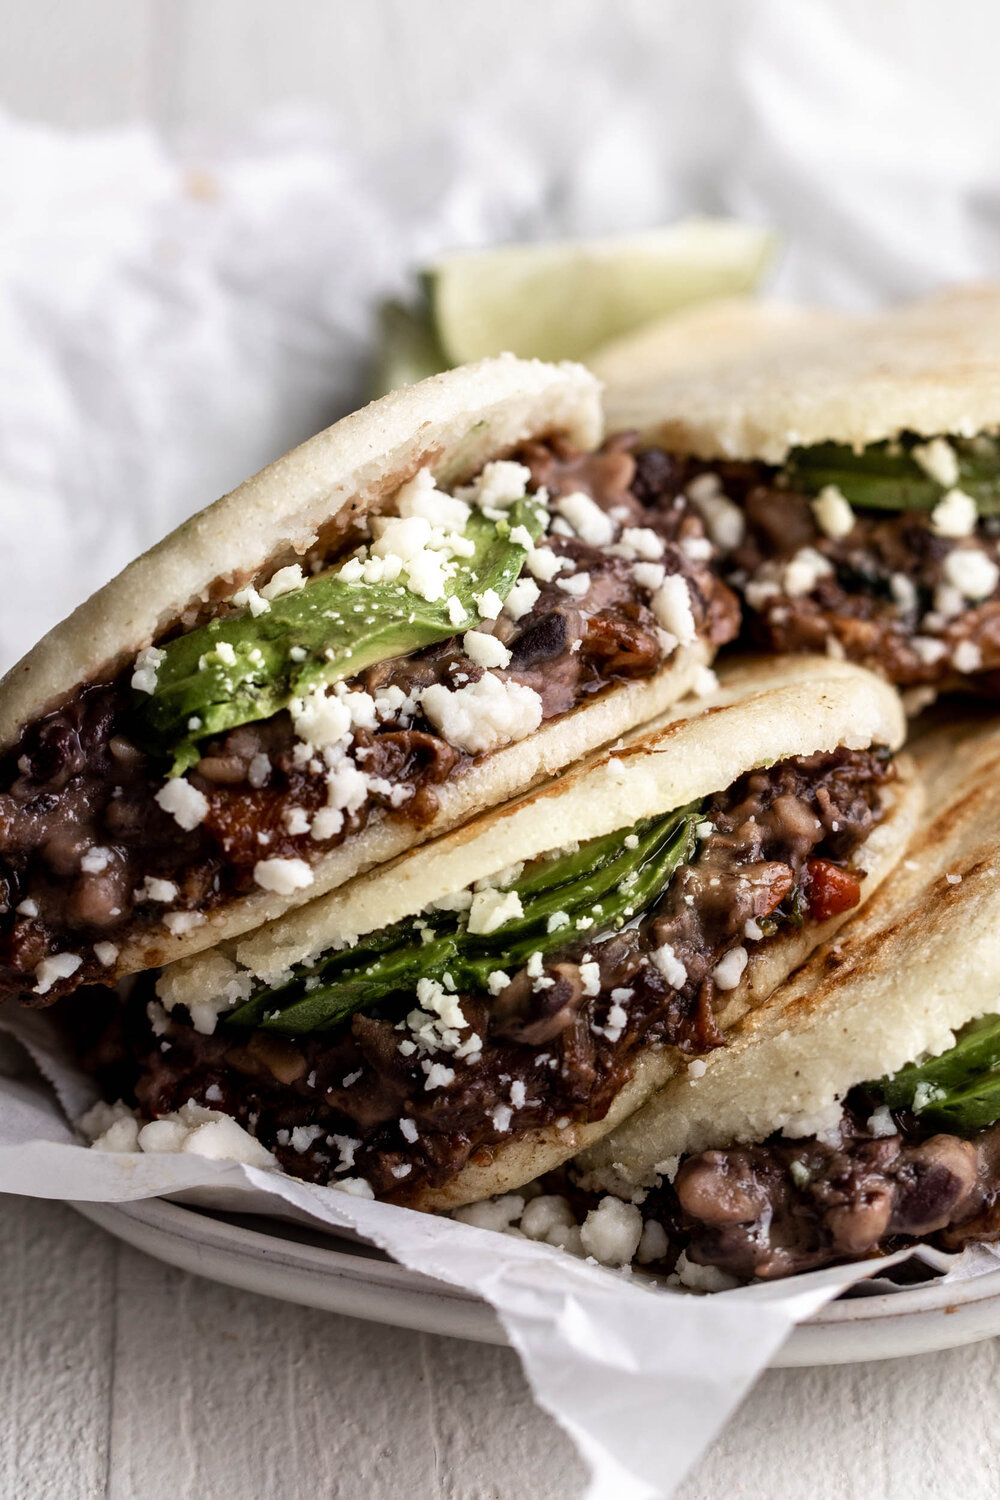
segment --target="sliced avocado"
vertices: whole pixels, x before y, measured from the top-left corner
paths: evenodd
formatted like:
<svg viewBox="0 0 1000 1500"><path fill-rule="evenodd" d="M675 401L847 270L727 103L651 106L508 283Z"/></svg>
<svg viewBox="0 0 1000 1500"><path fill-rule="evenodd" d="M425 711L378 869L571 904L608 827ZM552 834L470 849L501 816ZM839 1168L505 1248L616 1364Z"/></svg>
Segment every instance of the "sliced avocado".
<svg viewBox="0 0 1000 1500"><path fill-rule="evenodd" d="M383 302L379 315L379 346L372 370L370 393L371 400L403 386L412 384L448 368L449 362L438 340L433 324L430 308L427 303L412 308L396 301Z"/></svg>
<svg viewBox="0 0 1000 1500"><path fill-rule="evenodd" d="M491 971L516 971L536 952L544 958L556 957L576 942L584 931L613 931L653 904L667 887L677 867L690 857L700 807L692 806L585 843L576 852L534 862L509 889L518 893L523 911L486 936L468 933L466 914L443 911L401 922L323 960L310 969L302 968L280 989L263 990L224 1018L233 1027L257 1027L292 1035L336 1029L356 1011L369 1009L394 995L414 990L419 978L449 979L458 991L485 991ZM550 920L558 911L567 919L550 929ZM633 849L624 841L633 834L637 841Z"/></svg>
<svg viewBox="0 0 1000 1500"><path fill-rule="evenodd" d="M829 442L793 451L783 472L791 486L807 494L818 494L826 485L838 488L851 505L858 508L897 511L933 509L949 488L933 479L913 457L913 449L926 440L908 434L896 442L871 444L858 453L848 446ZM1000 445L996 439L984 436L972 439L948 438L958 462L958 478L956 486L975 501L977 512L983 516L1000 515Z"/></svg>
<svg viewBox="0 0 1000 1500"><path fill-rule="evenodd" d="M296 698L354 675L373 665L447 639L478 621L475 597L491 589L505 600L523 568L527 549L510 540L511 530L523 525L535 541L543 529L538 505L527 499L512 506L506 518L495 522L475 510L463 533L476 549L469 558L458 558L447 598L431 604L398 583L347 582L332 571L316 576L299 589L276 598L266 612L254 617L249 610L219 618L164 644L153 694L135 693L135 706L143 738L152 750L173 760L172 774L178 774L200 759L199 745L206 738L273 715ZM466 611L467 625L456 627L447 602L454 595Z"/></svg>
<svg viewBox="0 0 1000 1500"><path fill-rule="evenodd" d="M1000 1015L993 1014L971 1022L957 1033L955 1045L947 1051L923 1063L906 1066L892 1076L863 1087L893 1110L914 1110L923 1125L968 1135L1000 1119Z"/></svg>

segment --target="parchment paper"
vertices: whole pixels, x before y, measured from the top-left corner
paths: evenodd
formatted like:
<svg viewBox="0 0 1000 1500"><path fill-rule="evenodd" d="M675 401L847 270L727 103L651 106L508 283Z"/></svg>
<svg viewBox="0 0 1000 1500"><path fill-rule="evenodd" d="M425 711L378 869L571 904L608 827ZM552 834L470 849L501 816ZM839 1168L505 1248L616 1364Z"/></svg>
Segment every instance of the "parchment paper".
<svg viewBox="0 0 1000 1500"><path fill-rule="evenodd" d="M73 136L0 116L0 670L124 563L182 519L362 398L376 299L406 290L408 271L442 248L547 233L607 232L698 210L740 212L779 224L787 239L775 291L862 306L992 268L996 209L995 158L955 101L929 109L922 81L901 69L897 48L865 57L832 6L816 12L764 0L711 45L720 69L701 122L696 96L657 87L609 102L601 72L555 108L525 73L523 100L499 77L484 86L484 108L446 139L414 140L392 159L360 159L342 125L294 112L271 116L237 139L166 146L143 126ZM65 1108L12 1051L0 1080L0 1190L55 1198L119 1201L195 1187L240 1188L253 1208L293 1206L330 1225L360 1232L407 1265L488 1298L521 1356L536 1398L570 1434L593 1467L592 1500L671 1494L793 1327L872 1265L706 1297L672 1294L536 1244L354 1198L232 1163L182 1156L107 1156L84 1149L68 1125L92 1100L88 1085L57 1055L44 1017L18 1012L4 1018L59 1089ZM998 1263L986 1250L953 1266L951 1277ZM878 116L866 132L850 112L862 97Z"/></svg>

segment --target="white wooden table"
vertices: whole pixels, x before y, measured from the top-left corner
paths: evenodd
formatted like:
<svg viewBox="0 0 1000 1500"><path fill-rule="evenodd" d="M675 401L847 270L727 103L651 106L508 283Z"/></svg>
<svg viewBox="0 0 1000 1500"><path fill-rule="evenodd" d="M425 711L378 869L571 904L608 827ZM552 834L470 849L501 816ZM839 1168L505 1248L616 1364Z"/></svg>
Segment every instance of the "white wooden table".
<svg viewBox="0 0 1000 1500"><path fill-rule="evenodd" d="M161 1265L117 1243L61 1204L7 1198L0 1209L0 1414L0 1496L16 1500L398 1500L576 1500L586 1476L567 1438L533 1403L513 1352L373 1325L234 1291ZM682 1492L683 1500L950 1500L994 1500L1000 1489L1000 1343L993 1341L966 1349L903 1361L822 1370L772 1372L765 1377Z"/></svg>
<svg viewBox="0 0 1000 1500"><path fill-rule="evenodd" d="M369 1325L225 1289L159 1265L110 1239L61 1204L7 1198L0 1203L0 1495L5 1500L328 1500L439 1500L567 1500L581 1493L585 1474L566 1437L534 1407L513 1353ZM719 83L713 65L740 23L740 4L659 0L220 0L1 0L0 106L59 125L95 126L143 116L162 128L231 126L253 110L295 99L334 110L351 139L377 150L440 123L461 121L463 109L527 43L536 59L551 60L552 108L597 65L609 92L626 106L637 89L680 88L698 109L700 160L726 162L711 127ZM684 1500L916 1500L936 1496L994 1500L1000 1490L1000 1344L904 1362L767 1375L683 1491ZM945 26L960 39L943 68L940 10L909 0L904 26L898 8L837 0L879 47L904 48L935 83L995 118L997 97L982 26L998 19L971 0L953 0Z"/></svg>

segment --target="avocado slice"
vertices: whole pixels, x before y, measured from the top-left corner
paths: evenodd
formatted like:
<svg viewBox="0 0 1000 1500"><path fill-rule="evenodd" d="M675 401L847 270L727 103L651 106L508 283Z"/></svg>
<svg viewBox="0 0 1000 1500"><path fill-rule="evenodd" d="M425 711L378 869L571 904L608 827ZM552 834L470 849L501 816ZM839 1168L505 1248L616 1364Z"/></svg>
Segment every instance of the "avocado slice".
<svg viewBox="0 0 1000 1500"><path fill-rule="evenodd" d="M907 1065L892 1076L863 1087L893 1110L907 1109L917 1114L922 1125L961 1134L971 1134L996 1122L1000 1117L1000 1015L993 1014L973 1021L957 1032L955 1046L925 1063Z"/></svg>
<svg viewBox="0 0 1000 1500"><path fill-rule="evenodd" d="M932 479L913 457L913 449L926 440L909 433L897 442L872 444L857 452L845 444L827 443L793 450L783 473L791 487L807 494L818 494L826 485L838 488L851 505L861 509L896 511L933 509L948 488ZM971 439L951 438L947 440L957 456L959 476L955 487L972 497L981 516L1000 516L1000 444L995 438L983 436Z"/></svg>
<svg viewBox="0 0 1000 1500"><path fill-rule="evenodd" d="M280 988L263 990L225 1017L225 1024L239 1028L255 1027L295 1036L336 1029L357 1011L369 1009L414 987L421 977L443 981L446 975L458 992L487 990L490 972L518 970L536 952L548 959L567 949L585 931L613 932L654 903L665 890L678 866L691 857L700 805L692 806L585 843L575 852L533 862L509 888L520 897L522 912L487 935L469 934L467 914L440 911L401 922L321 961L310 969L303 966ZM550 917L565 913L566 920L550 927Z"/></svg>
<svg viewBox="0 0 1000 1500"><path fill-rule="evenodd" d="M528 549L511 539L511 532L523 525L534 541L542 534L545 513L528 498L515 503L504 518L493 522L478 510L469 518L463 535L475 547L471 556L457 559L447 598L431 604L399 583L348 582L332 569L309 580L299 590L277 597L266 612L254 617L249 610L221 617L165 643L152 694L136 692L134 703L143 743L173 762L171 774L179 774L200 759L199 745L207 738L276 714L294 699L353 676L371 666L453 637L459 631L449 611L449 598L456 596L466 612L468 629L479 620L474 597L492 589L505 600L522 570Z"/></svg>

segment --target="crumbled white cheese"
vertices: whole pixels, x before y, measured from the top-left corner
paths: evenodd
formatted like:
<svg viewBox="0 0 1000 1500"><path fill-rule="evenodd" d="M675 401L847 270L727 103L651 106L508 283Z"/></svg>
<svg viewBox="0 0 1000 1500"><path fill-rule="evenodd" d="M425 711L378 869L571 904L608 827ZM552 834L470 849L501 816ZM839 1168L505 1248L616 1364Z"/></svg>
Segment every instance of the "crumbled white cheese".
<svg viewBox="0 0 1000 1500"><path fill-rule="evenodd" d="M650 563L662 558L666 544L656 531L647 527L626 527L623 531L621 539L622 546L630 548L639 559Z"/></svg>
<svg viewBox="0 0 1000 1500"><path fill-rule="evenodd" d="M248 769L247 778L251 787L258 789L265 785L269 777L271 769L271 764L268 756L262 752L258 752L251 758Z"/></svg>
<svg viewBox="0 0 1000 1500"><path fill-rule="evenodd" d="M17 913L26 917L31 918L37 917L39 913L39 908L37 903L34 899L29 897L20 902L15 909Z"/></svg>
<svg viewBox="0 0 1000 1500"><path fill-rule="evenodd" d="M463 497L467 497L483 509L507 509L516 501L523 498L532 473L526 466L512 461L500 460L487 463L482 472L471 484L460 492Z"/></svg>
<svg viewBox="0 0 1000 1500"><path fill-rule="evenodd" d="M467 656L478 665L487 668L506 668L511 660L511 651L496 637L481 631L469 630L463 637L463 648Z"/></svg>
<svg viewBox="0 0 1000 1500"><path fill-rule="evenodd" d="M506 1132L510 1127L513 1112L509 1105L499 1104L492 1110L491 1119L495 1129L501 1133Z"/></svg>
<svg viewBox="0 0 1000 1500"><path fill-rule="evenodd" d="M579 971L582 984L582 994L586 997L595 997L600 993L601 983L600 966L596 961L580 962Z"/></svg>
<svg viewBox="0 0 1000 1500"><path fill-rule="evenodd" d="M686 490L688 498L698 505L721 494L722 490L721 481L716 473L707 472L696 476L687 483Z"/></svg>
<svg viewBox="0 0 1000 1500"><path fill-rule="evenodd" d="M799 597L811 593L821 578L832 575L833 569L829 561L814 548L807 546L801 548L783 569L782 586L785 593L791 597Z"/></svg>
<svg viewBox="0 0 1000 1500"><path fill-rule="evenodd" d="M726 953L713 970L713 977L718 989L727 991L737 988L748 962L748 954L744 947L738 946Z"/></svg>
<svg viewBox="0 0 1000 1500"><path fill-rule="evenodd" d="M313 872L304 860L297 858L274 858L256 862L254 869L254 881L264 889L282 895L290 895L297 890L306 888L313 883Z"/></svg>
<svg viewBox="0 0 1000 1500"><path fill-rule="evenodd" d="M939 536L954 538L969 536L976 530L977 514L975 502L969 495L958 489L950 489L932 510L930 519L931 529Z"/></svg>
<svg viewBox="0 0 1000 1500"><path fill-rule="evenodd" d="M529 553L526 563L528 570L534 577L542 582L550 582L564 568L571 565L568 559L554 553L550 547L536 547Z"/></svg>
<svg viewBox="0 0 1000 1500"><path fill-rule="evenodd" d="M611 517L588 495L582 492L575 492L558 498L554 507L559 514L567 520L581 539L589 545L603 548L611 543L615 534L615 524Z"/></svg>
<svg viewBox="0 0 1000 1500"><path fill-rule="evenodd" d="M526 1202L524 1196L514 1193L484 1200L458 1208L453 1211L453 1218L468 1225L479 1228L502 1232L521 1218Z"/></svg>
<svg viewBox="0 0 1000 1500"><path fill-rule="evenodd" d="M439 553L428 550L420 552L408 565L407 570L408 588L414 593L431 603L438 602L446 596L450 577L454 570Z"/></svg>
<svg viewBox="0 0 1000 1500"><path fill-rule="evenodd" d="M934 595L934 613L939 616L945 621L957 617L963 613L965 608L965 600L960 590L948 582L937 585Z"/></svg>
<svg viewBox="0 0 1000 1500"><path fill-rule="evenodd" d="M628 1023L628 1013L620 1003L615 1003L610 1006L604 1028L604 1037L613 1044L619 1040Z"/></svg>
<svg viewBox="0 0 1000 1500"><path fill-rule="evenodd" d="M962 673L976 673L982 666L982 655L980 647L975 642L966 639L958 643L952 651L952 662L956 670Z"/></svg>
<svg viewBox="0 0 1000 1500"><path fill-rule="evenodd" d="M120 951L119 947L113 943L105 941L93 944L93 951L95 956L104 967L110 967L116 962Z"/></svg>
<svg viewBox="0 0 1000 1500"><path fill-rule="evenodd" d="M878 1138L891 1136L897 1134L897 1129L888 1106L883 1104L876 1109L866 1122L866 1128L872 1136Z"/></svg>
<svg viewBox="0 0 1000 1500"><path fill-rule="evenodd" d="M633 577L639 586L648 590L652 593L656 591L664 581L666 574L666 569L662 563L654 562L640 562L633 565L632 571Z"/></svg>
<svg viewBox="0 0 1000 1500"><path fill-rule="evenodd" d="M348 735L351 729L351 713L347 702L333 693L327 693L322 689L318 689L305 697L293 699L288 707L296 735L304 743L320 748L338 743Z"/></svg>
<svg viewBox="0 0 1000 1500"><path fill-rule="evenodd" d="M602 1264L616 1266L627 1265L634 1257L642 1235L643 1223L640 1211L634 1204L624 1202L610 1195L604 1195L596 1208L589 1211L580 1230L584 1251Z"/></svg>
<svg viewBox="0 0 1000 1500"><path fill-rule="evenodd" d="M912 581L906 574L896 572L890 576L890 591L894 601L903 615L915 613L918 605L918 596L916 588Z"/></svg>
<svg viewBox="0 0 1000 1500"><path fill-rule="evenodd" d="M553 933L569 925L570 919L568 913L560 910L550 915L547 922L547 933Z"/></svg>
<svg viewBox="0 0 1000 1500"><path fill-rule="evenodd" d="M694 561L707 561L712 558L714 549L710 540L706 537L691 536L682 538L680 542L681 549L687 557Z"/></svg>
<svg viewBox="0 0 1000 1500"><path fill-rule="evenodd" d="M569 1201L561 1195L543 1193L529 1201L525 1206L520 1218L519 1227L527 1238L538 1241L547 1241L549 1235L555 1228L568 1228L576 1223Z"/></svg>
<svg viewBox="0 0 1000 1500"><path fill-rule="evenodd" d="M162 809L172 816L182 830L191 831L205 820L209 810L209 799L184 777L176 777L166 782L156 793L155 800Z"/></svg>
<svg viewBox="0 0 1000 1500"><path fill-rule="evenodd" d="M675 1272L681 1284L694 1291L705 1292L714 1292L732 1289L738 1285L737 1280L715 1266L699 1264L688 1260L686 1252L682 1251L675 1265Z"/></svg>
<svg viewBox="0 0 1000 1500"><path fill-rule="evenodd" d="M440 1063L425 1061L422 1065L426 1075L424 1091L431 1091L449 1085L455 1079L455 1070Z"/></svg>
<svg viewBox="0 0 1000 1500"><path fill-rule="evenodd" d="M137 900L148 900L163 904L169 903L177 899L179 892L179 888L174 882L154 876L146 876L141 890L135 893Z"/></svg>
<svg viewBox="0 0 1000 1500"><path fill-rule="evenodd" d="M556 578L557 587L573 597L581 598L589 591L591 583L591 577L588 571L581 571L564 578Z"/></svg>
<svg viewBox="0 0 1000 1500"><path fill-rule="evenodd" d="M432 684L421 693L421 704L426 717L451 745L472 754L479 754L523 738L538 728L542 718L542 700L533 689L511 680L502 680L487 672L478 680L452 692L442 683Z"/></svg>
<svg viewBox="0 0 1000 1500"><path fill-rule="evenodd" d="M490 994L496 996L511 983L510 977L506 972L499 970L495 970L490 972L487 978L487 986Z"/></svg>
<svg viewBox="0 0 1000 1500"><path fill-rule="evenodd" d="M399 1121L400 1132L408 1143L413 1144L417 1141L419 1133L418 1128L414 1120L403 1116Z"/></svg>
<svg viewBox="0 0 1000 1500"><path fill-rule="evenodd" d="M422 517L432 526L461 532L467 524L470 514L470 506L463 501L437 489L434 477L429 468L424 467L397 492L394 508L399 517Z"/></svg>
<svg viewBox="0 0 1000 1500"><path fill-rule="evenodd" d="M523 916L523 907L517 891L501 892L492 888L475 893L473 897L468 922L468 932L473 935L489 934L508 922Z"/></svg>
<svg viewBox="0 0 1000 1500"><path fill-rule="evenodd" d="M282 820L288 834L293 837L304 835L310 831L311 822L308 814L304 808L292 805L284 809L282 815Z"/></svg>
<svg viewBox="0 0 1000 1500"><path fill-rule="evenodd" d="M356 1197L366 1199L374 1199L375 1195L372 1186L366 1179L359 1177L338 1178L329 1185L337 1190Z"/></svg>
<svg viewBox="0 0 1000 1500"><path fill-rule="evenodd" d="M417 514L407 517L376 517L372 523L376 536L371 549L373 556L379 558L395 556L406 562L414 560L423 552L431 538L431 525L427 519Z"/></svg>
<svg viewBox="0 0 1000 1500"><path fill-rule="evenodd" d="M207 918L204 913L195 911L182 911L184 912L168 913L162 921L166 929L174 936L180 937L202 925L206 922Z"/></svg>
<svg viewBox="0 0 1000 1500"><path fill-rule="evenodd" d="M669 1242L665 1229L658 1220L650 1218L644 1221L642 1232L635 1256L636 1261L641 1265L649 1264L663 1259L667 1254Z"/></svg>
<svg viewBox="0 0 1000 1500"><path fill-rule="evenodd" d="M958 483L960 475L958 457L953 447L943 437L937 437L926 443L915 445L911 450L912 458L934 482L948 490Z"/></svg>
<svg viewBox="0 0 1000 1500"><path fill-rule="evenodd" d="M474 598L480 618L494 620L498 618L503 607L503 602L498 593L492 589L488 589Z"/></svg>
<svg viewBox="0 0 1000 1500"><path fill-rule="evenodd" d="M745 517L741 509L721 493L717 477L712 475L702 475L688 484L687 493L698 511L710 539L722 552L727 553L737 549L744 539L746 527Z"/></svg>
<svg viewBox="0 0 1000 1500"><path fill-rule="evenodd" d="M237 608L248 608L252 617L256 618L270 611L271 605L253 586L247 585L234 594L231 602Z"/></svg>
<svg viewBox="0 0 1000 1500"><path fill-rule="evenodd" d="M691 644L696 638L697 633L691 605L689 588L685 579L679 574L669 574L663 581L651 601L651 607L659 622L681 645Z"/></svg>
<svg viewBox="0 0 1000 1500"><path fill-rule="evenodd" d="M136 658L134 670L131 680L131 688L151 695L156 690L158 669L165 657L165 651L151 646L139 652Z"/></svg>
<svg viewBox="0 0 1000 1500"><path fill-rule="evenodd" d="M292 564L277 571L270 580L260 591L265 600L270 601L289 593L297 591L305 585L306 580L300 565Z"/></svg>
<svg viewBox="0 0 1000 1500"><path fill-rule="evenodd" d="M939 639L926 636L914 635L911 640L912 647L922 662L927 665L932 665L941 660L947 653L947 644Z"/></svg>
<svg viewBox="0 0 1000 1500"><path fill-rule="evenodd" d="M103 1152L120 1153L133 1153L138 1151L139 1123L130 1111L122 1114L110 1123L106 1129L91 1142L92 1149ZM120 1108L125 1111L125 1106L121 1103Z"/></svg>
<svg viewBox="0 0 1000 1500"><path fill-rule="evenodd" d="M140 1151L149 1153L182 1152L220 1160L233 1160L257 1167L274 1167L274 1157L230 1116L188 1100L175 1112L153 1120L140 1128L133 1115L121 1103L111 1107L109 1122L93 1142L94 1149ZM79 1121L82 1130L91 1135L103 1119L95 1108Z"/></svg>
<svg viewBox="0 0 1000 1500"><path fill-rule="evenodd" d="M812 502L811 508L818 527L827 536L835 540L843 539L853 530L855 523L854 513L849 503L837 486L828 484L822 488L817 496Z"/></svg>
<svg viewBox="0 0 1000 1500"><path fill-rule="evenodd" d="M93 846L85 852L80 861L80 868L83 873L94 874L103 872L110 865L112 856L109 848L98 846Z"/></svg>
<svg viewBox="0 0 1000 1500"><path fill-rule="evenodd" d="M759 923L754 918L748 918L744 924L744 936L747 940L754 941L758 941L762 940L764 936L764 932Z"/></svg>
<svg viewBox="0 0 1000 1500"><path fill-rule="evenodd" d="M979 601L988 597L995 591L1000 580L1000 570L995 562L985 553L975 548L963 549L955 548L944 561L943 572L946 580L956 588L966 600Z"/></svg>
<svg viewBox="0 0 1000 1500"><path fill-rule="evenodd" d="M36 981L33 992L40 995L48 993L57 982L72 976L83 962L81 955L64 952L43 959L35 966L34 973Z"/></svg>
<svg viewBox="0 0 1000 1500"><path fill-rule="evenodd" d="M676 954L671 944L667 941L651 955L652 962L673 989L681 989L687 980L687 970L683 963Z"/></svg>
<svg viewBox="0 0 1000 1500"><path fill-rule="evenodd" d="M504 611L513 621L518 621L532 609L537 601L540 594L539 585L531 578L522 578L512 586L504 606Z"/></svg>

